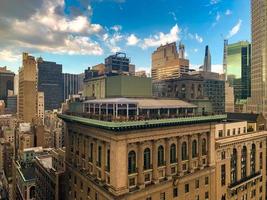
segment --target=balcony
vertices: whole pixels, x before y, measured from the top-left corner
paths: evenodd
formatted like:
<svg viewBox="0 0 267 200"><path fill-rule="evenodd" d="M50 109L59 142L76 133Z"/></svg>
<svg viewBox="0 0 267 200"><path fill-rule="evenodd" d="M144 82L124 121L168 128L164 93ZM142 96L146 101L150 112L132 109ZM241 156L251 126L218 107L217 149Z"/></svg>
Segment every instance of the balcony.
<svg viewBox="0 0 267 200"><path fill-rule="evenodd" d="M234 190L243 185L247 184L247 183L256 179L262 176L260 171L259 171L255 173L250 175L235 182L230 184L228 187L230 190Z"/></svg>

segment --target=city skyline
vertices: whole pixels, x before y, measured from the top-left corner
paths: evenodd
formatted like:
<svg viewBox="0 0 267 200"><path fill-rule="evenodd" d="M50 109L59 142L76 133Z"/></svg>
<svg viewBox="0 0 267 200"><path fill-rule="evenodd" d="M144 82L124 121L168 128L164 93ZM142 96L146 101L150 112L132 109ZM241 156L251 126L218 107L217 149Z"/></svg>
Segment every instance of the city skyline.
<svg viewBox="0 0 267 200"><path fill-rule="evenodd" d="M181 41L185 44L187 57L190 61L190 66L194 68L202 64L205 51L205 45L209 45L212 58L212 70L222 72L223 38L227 37L230 44L242 40L250 40L250 2L240 0L227 2L222 0L204 0L197 6L192 7L193 1L181 2L168 1L168 5L163 1L157 1L152 3L148 1L143 2L139 1L137 6L136 1L127 0L93 1L89 3L85 1L61 1L40 1L34 4L27 3L18 9L15 5L16 0L8 3L4 1L0 9L1 26L6 28L0 33L1 38L0 55L1 65L6 65L16 73L20 64L22 51L26 51L36 57L42 56L46 60L54 61L63 65L63 72L80 73L89 66L103 62L104 58L116 51L121 51L126 53L136 65L137 69L145 69L150 72L151 64L151 53L162 44ZM23 30L27 25L30 31ZM149 5L151 7L148 14L147 9ZM44 33L49 37L43 38Z"/></svg>

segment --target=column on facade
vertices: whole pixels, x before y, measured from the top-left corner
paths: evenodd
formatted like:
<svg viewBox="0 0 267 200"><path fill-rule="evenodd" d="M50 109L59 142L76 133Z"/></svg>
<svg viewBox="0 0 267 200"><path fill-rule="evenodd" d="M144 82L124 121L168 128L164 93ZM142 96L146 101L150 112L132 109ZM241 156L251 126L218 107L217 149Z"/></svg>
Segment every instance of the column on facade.
<svg viewBox="0 0 267 200"><path fill-rule="evenodd" d="M126 118L129 119L129 104L126 104Z"/></svg>
<svg viewBox="0 0 267 200"><path fill-rule="evenodd" d="M189 157L188 168L190 172L192 169L192 137L190 134L188 137L188 151Z"/></svg>
<svg viewBox="0 0 267 200"><path fill-rule="evenodd" d="M99 115L101 115L102 111L101 113L102 108L102 104L98 104L99 108Z"/></svg>
<svg viewBox="0 0 267 200"><path fill-rule="evenodd" d="M258 172L260 169L260 154L259 149L260 149L258 144L255 144L256 146L255 162L255 172Z"/></svg>
<svg viewBox="0 0 267 200"><path fill-rule="evenodd" d="M158 178L158 163L157 159L158 155L157 157L158 154L157 149L157 145L156 141L153 141L152 154L153 171L153 176L152 174L153 180L153 182L157 183L159 181Z"/></svg>
<svg viewBox="0 0 267 200"><path fill-rule="evenodd" d="M116 112L115 109L116 111L115 104L113 104L113 105L113 116L116 116Z"/></svg>
<svg viewBox="0 0 267 200"><path fill-rule="evenodd" d="M237 164L237 180L240 180L241 178L241 149L239 147L235 150L237 150L237 162L236 160Z"/></svg>
<svg viewBox="0 0 267 200"><path fill-rule="evenodd" d="M96 139L94 139L92 140L93 146L93 157L92 161L93 165L93 174L97 174L96 164L97 160L97 144Z"/></svg>
<svg viewBox="0 0 267 200"><path fill-rule="evenodd" d="M171 175L170 159L170 143L169 139L165 139L165 153L166 169L166 175L167 177Z"/></svg>
<svg viewBox="0 0 267 200"><path fill-rule="evenodd" d="M118 104L115 104L115 115L117 119L118 116Z"/></svg>
<svg viewBox="0 0 267 200"><path fill-rule="evenodd" d="M200 169L203 168L202 157L202 144L201 137L201 133L198 133L198 166Z"/></svg>
<svg viewBox="0 0 267 200"><path fill-rule="evenodd" d="M93 112L95 116L95 102L93 105Z"/></svg>
<svg viewBox="0 0 267 200"><path fill-rule="evenodd" d="M142 187L144 184L144 176L143 171L144 169L143 162L144 164L143 159L144 161L143 152L142 143L138 143L137 146L137 164L138 172L137 183L139 187Z"/></svg>
<svg viewBox="0 0 267 200"><path fill-rule="evenodd" d="M250 164L251 158L250 160L251 156L250 158L251 154L251 148L249 145L247 148L246 163L246 176L249 176L250 174Z"/></svg>
<svg viewBox="0 0 267 200"><path fill-rule="evenodd" d="M106 104L106 114L108 117L108 104Z"/></svg>

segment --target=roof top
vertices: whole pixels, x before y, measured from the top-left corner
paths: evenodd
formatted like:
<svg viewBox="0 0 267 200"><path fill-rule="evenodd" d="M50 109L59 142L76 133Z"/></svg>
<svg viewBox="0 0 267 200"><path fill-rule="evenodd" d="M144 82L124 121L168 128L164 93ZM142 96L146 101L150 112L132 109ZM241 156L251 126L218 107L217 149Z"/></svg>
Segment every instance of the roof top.
<svg viewBox="0 0 267 200"><path fill-rule="evenodd" d="M244 120L250 122L256 122L258 117L259 117L260 114L248 113L227 113L227 119L234 120Z"/></svg>
<svg viewBox="0 0 267 200"><path fill-rule="evenodd" d="M29 167L21 168L20 170L22 175L25 180L25 181L29 181L35 179L35 172L34 174L35 167L33 166L27 166Z"/></svg>
<svg viewBox="0 0 267 200"><path fill-rule="evenodd" d="M197 106L193 104L181 100L173 99L165 99L147 98L107 98L103 99L100 99L88 100L83 103L100 103L108 104L106 103L115 104L117 103L122 104L137 104L139 108L144 109L163 108L196 108Z"/></svg>
<svg viewBox="0 0 267 200"><path fill-rule="evenodd" d="M44 156L37 156L36 159L39 160L40 164L42 164L43 167L47 169L52 169L52 156L50 155L46 155Z"/></svg>
<svg viewBox="0 0 267 200"><path fill-rule="evenodd" d="M203 116L193 117L173 118L163 119L151 120L131 121L117 122L113 122L103 121L87 118L69 115L61 114L59 114L58 117L65 121L72 122L74 122L86 125L96 127L113 131L118 131L116 132L134 129L138 129L151 128L169 126L173 126L190 124L203 123L207 123L219 121L226 119L226 115L219 115Z"/></svg>

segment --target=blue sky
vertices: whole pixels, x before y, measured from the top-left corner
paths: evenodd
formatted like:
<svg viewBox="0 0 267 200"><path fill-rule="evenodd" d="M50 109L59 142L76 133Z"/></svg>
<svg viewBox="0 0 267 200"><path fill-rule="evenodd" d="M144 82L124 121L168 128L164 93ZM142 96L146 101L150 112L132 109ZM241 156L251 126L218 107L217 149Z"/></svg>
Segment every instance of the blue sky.
<svg viewBox="0 0 267 200"><path fill-rule="evenodd" d="M21 51L27 51L35 56L41 56L46 60L54 61L63 65L63 72L80 73L89 66L103 62L105 57L116 51L126 52L138 69L150 70L151 62L151 54L159 45L167 42L182 41L186 47L186 54L193 68L203 63L205 45L209 45L212 57L213 71L221 71L223 48L223 38L229 38L230 43L236 42L240 40L250 40L250 0L244 0L145 0L59 0L38 0L35 5L26 0L19 10L14 10L14 5L20 0L3 0L4 6L0 6L0 39L0 66L6 65L16 72L21 63Z"/></svg>

